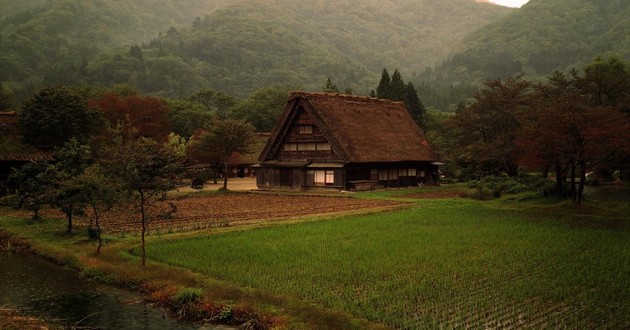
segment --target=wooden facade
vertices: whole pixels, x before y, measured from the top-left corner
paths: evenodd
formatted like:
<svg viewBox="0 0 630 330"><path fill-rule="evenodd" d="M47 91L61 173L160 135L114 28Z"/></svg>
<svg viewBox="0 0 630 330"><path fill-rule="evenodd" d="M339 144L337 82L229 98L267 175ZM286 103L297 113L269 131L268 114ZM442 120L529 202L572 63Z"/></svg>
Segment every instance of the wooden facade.
<svg viewBox="0 0 630 330"><path fill-rule="evenodd" d="M258 189L308 190L313 189L357 190L412 186L438 183L437 158L430 148L422 133L400 102L339 94L294 92L290 94L287 105L259 158L260 163L256 167Z"/></svg>

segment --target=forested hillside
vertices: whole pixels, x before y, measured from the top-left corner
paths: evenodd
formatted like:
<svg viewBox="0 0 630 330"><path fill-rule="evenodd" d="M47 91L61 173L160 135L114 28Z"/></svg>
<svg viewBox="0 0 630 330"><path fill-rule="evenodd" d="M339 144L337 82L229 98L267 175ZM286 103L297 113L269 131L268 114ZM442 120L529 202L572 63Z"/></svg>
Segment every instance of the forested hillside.
<svg viewBox="0 0 630 330"><path fill-rule="evenodd" d="M482 84L485 79L504 78L523 72L531 79L548 75L556 70L565 71L582 68L596 56L614 53L627 60L630 56L630 2L626 0L530 0L525 6L471 34L458 46L456 51L439 67L426 71L413 79L433 105L444 108L452 106Z"/></svg>
<svg viewBox="0 0 630 330"><path fill-rule="evenodd" d="M165 96L185 96L207 87L223 90L234 95L242 96L259 87L271 84L287 84L308 89L319 88L329 75L342 89L352 88L359 93L367 93L377 82L380 71L386 66L408 72L436 64L468 33L508 13L514 9L466 0L433 1L429 0L298 1L278 0L247 0L238 2L223 0L188 1L158 0L131 1L28 0L22 1L0 0L2 19L0 23L0 65L3 89L20 99L42 86L59 84L108 86L117 83L126 83L138 86L142 92Z"/></svg>

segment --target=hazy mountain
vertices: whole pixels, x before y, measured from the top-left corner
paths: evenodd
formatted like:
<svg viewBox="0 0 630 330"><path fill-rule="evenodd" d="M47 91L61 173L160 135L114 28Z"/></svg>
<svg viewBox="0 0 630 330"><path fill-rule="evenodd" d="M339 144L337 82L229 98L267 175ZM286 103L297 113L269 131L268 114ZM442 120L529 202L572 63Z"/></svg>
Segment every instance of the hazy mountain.
<svg viewBox="0 0 630 330"><path fill-rule="evenodd" d="M531 78L546 76L556 70L567 71L573 68L580 70L596 56L614 53L627 60L630 58L630 0L531 0L526 5L472 33L463 40L454 52L444 64L419 76L414 80L427 82L435 87L444 90L451 86L465 90L471 83L475 86L479 86L483 80L490 78L505 78L513 74L525 73ZM451 94L449 98L455 102L461 95Z"/></svg>
<svg viewBox="0 0 630 330"><path fill-rule="evenodd" d="M343 1L271 0L264 1L194 0L95 0L91 1L71 0L0 0L1 15L0 30L0 68L4 87L10 89L20 98L42 85L56 84L105 85L124 82L139 85L143 91L166 96L183 96L202 88L214 87L240 96L266 84L285 83L312 88L321 85L329 75L341 88L350 87L366 92L375 85L383 67L398 68L404 72L419 70L439 62L466 34L512 11L508 8L466 0L382 0ZM129 47L135 44L142 46L142 60L130 56Z"/></svg>

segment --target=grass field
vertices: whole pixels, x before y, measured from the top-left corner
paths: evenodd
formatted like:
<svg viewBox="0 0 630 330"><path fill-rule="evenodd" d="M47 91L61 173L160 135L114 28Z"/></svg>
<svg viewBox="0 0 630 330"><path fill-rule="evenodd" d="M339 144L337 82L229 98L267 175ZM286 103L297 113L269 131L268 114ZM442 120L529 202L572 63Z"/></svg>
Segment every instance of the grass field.
<svg viewBox="0 0 630 330"><path fill-rule="evenodd" d="M335 219L244 230L179 239L153 239L147 248L150 258L173 265L185 267L221 280L299 298L329 308L344 311L356 317L398 328L487 328L510 327L545 328L630 328L630 222L627 205L620 212L603 215L598 211L564 209L547 205L542 211L535 208L522 209L504 201L484 202L456 199L416 200L417 204L410 209L368 215L348 216ZM389 198L387 193L367 193L364 198Z"/></svg>

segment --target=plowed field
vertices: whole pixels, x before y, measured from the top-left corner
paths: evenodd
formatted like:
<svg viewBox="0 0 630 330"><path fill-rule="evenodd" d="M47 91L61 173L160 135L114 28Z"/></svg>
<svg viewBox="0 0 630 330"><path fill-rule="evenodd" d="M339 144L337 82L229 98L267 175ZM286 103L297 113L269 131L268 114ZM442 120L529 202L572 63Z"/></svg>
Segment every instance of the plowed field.
<svg viewBox="0 0 630 330"><path fill-rule="evenodd" d="M312 215L339 213L359 210L389 208L403 204L395 201L387 201L337 197L259 194L245 193L243 194L231 194L190 197L183 199L166 200L155 206L150 226L153 231L161 229L187 230L229 225L241 225L264 221L269 221L295 218ZM140 230L139 216L126 212L115 214L110 214L103 222L104 230L109 232L132 231Z"/></svg>
<svg viewBox="0 0 630 330"><path fill-rule="evenodd" d="M232 193L168 199L151 207L149 212L151 216L149 227L150 232L164 232L249 224L260 222L274 221L323 214L333 214L359 210L380 209L388 209L405 203L393 201L373 200L341 197L292 195L284 195L249 193ZM134 209L132 204L126 208L103 214L101 219L102 229L106 233L135 232L140 231L140 217L138 211ZM57 211L46 209L41 211L42 217L64 219L64 215ZM75 225L87 225L90 215L86 217L80 217L75 220ZM32 214L22 211L15 211L12 215L27 218Z"/></svg>

